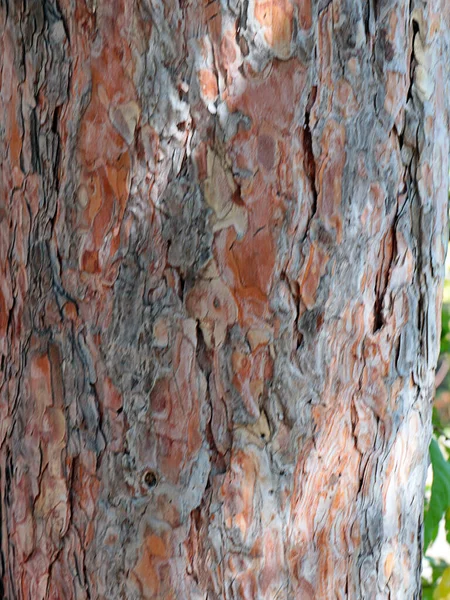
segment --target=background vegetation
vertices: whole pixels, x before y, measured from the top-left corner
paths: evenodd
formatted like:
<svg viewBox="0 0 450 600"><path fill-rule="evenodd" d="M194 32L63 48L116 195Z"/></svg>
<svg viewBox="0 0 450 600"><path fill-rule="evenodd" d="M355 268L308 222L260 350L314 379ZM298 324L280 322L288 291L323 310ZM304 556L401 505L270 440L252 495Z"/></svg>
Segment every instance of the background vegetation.
<svg viewBox="0 0 450 600"><path fill-rule="evenodd" d="M424 524L424 549L423 596L424 600L450 600L450 532L450 276L450 264L448 259L442 315L441 354L436 376L436 398L433 413L433 435L430 447L430 475L426 490Z"/></svg>

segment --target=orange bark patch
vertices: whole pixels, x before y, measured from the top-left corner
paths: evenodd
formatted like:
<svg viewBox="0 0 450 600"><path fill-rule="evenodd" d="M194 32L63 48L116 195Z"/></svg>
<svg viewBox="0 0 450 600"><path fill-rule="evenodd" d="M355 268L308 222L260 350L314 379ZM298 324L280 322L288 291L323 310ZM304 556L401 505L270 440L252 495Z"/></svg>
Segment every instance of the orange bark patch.
<svg viewBox="0 0 450 600"><path fill-rule="evenodd" d="M305 30L310 29L312 25L312 4L311 0L295 0L294 4L297 6L298 16L298 21L300 29Z"/></svg>
<svg viewBox="0 0 450 600"><path fill-rule="evenodd" d="M81 267L83 271L92 274L99 272L98 252L94 251L86 250L83 255Z"/></svg>
<svg viewBox="0 0 450 600"><path fill-rule="evenodd" d="M287 58L290 53L290 46L292 34L293 6L288 0L255 0L254 16L263 28L266 41L280 58Z"/></svg>
<svg viewBox="0 0 450 600"><path fill-rule="evenodd" d="M163 538L153 534L147 536L145 543L149 554L151 556L162 558L168 558L169 554L166 544Z"/></svg>
<svg viewBox="0 0 450 600"><path fill-rule="evenodd" d="M51 406L53 402L51 384L50 362L47 354L44 354L33 357L31 365L31 378L32 390L36 401L36 405L39 411L42 415L46 407Z"/></svg>
<svg viewBox="0 0 450 600"><path fill-rule="evenodd" d="M230 142L227 151L231 161L238 168L253 173L238 190L238 199L245 209L248 221L244 235L240 236L229 230L216 235L214 243L214 253L222 279L232 292L239 310L239 322L246 328L259 328L271 313L268 299L273 283L277 252L277 242L286 210L284 195L295 194L291 155L292 151L288 134L294 126L294 106L300 99L305 83L305 68L297 59L285 62L274 62L266 78L247 77L245 88L239 86L231 87L227 102L230 111L239 110L250 117L253 125L249 130L240 130ZM262 10L264 3L260 3L258 10ZM273 7L269 1L268 6L271 11ZM269 125L267 115L271 116ZM221 185L228 192L227 186Z"/></svg>
<svg viewBox="0 0 450 600"><path fill-rule="evenodd" d="M201 93L206 100L210 101L214 101L218 96L218 92L217 79L215 75L211 70L207 69L201 69L198 73L199 80Z"/></svg>
<svg viewBox="0 0 450 600"><path fill-rule="evenodd" d="M84 253L81 259L81 267L84 272L93 275L104 271L107 277L114 275L108 271L108 259L114 254L118 244L117 236L123 216L124 209L129 193L129 177L131 166L129 146L133 142L140 117L140 108L135 99L135 91L130 67L133 63L129 48L120 44L115 45L109 36L99 55L92 60L92 92L91 101L80 124L78 149L80 161L83 167L78 196L78 201L81 209L80 224L89 231L89 241L84 243ZM107 235L112 229L113 235Z"/></svg>
<svg viewBox="0 0 450 600"><path fill-rule="evenodd" d="M164 536L160 536L154 533L150 533L145 536L142 554L135 567L133 572L139 581L144 598L151 598L158 597L159 594L168 594L163 596L170 599L168 586L170 586L170 581L166 579L168 572L168 561L171 557L171 551L170 540Z"/></svg>
<svg viewBox="0 0 450 600"><path fill-rule="evenodd" d="M103 392L102 396L103 398L105 407L111 410L115 411L119 410L122 406L122 399L119 393L109 377L105 377L103 381Z"/></svg>
<svg viewBox="0 0 450 600"><path fill-rule="evenodd" d="M141 586L141 590L144 595L144 598L149 598L157 596L159 594L160 586L160 582L157 570L155 568L153 559L146 547L133 572L137 578Z"/></svg>
<svg viewBox="0 0 450 600"><path fill-rule="evenodd" d="M8 139L9 143L9 148L10 160L12 165L19 165L21 149L22 149L22 133L19 127L16 116L16 102L11 102L9 109L9 123L10 123Z"/></svg>
<svg viewBox="0 0 450 600"><path fill-rule="evenodd" d="M329 256L318 246L314 244L311 244L306 265L301 274L299 281L301 297L306 307L309 309L314 306L317 292L321 278L325 272L326 266L329 260Z"/></svg>
<svg viewBox="0 0 450 600"><path fill-rule="evenodd" d="M291 60L274 62L271 68L269 76L263 80L248 78L246 87L240 95L229 97L227 102L231 111L240 110L251 117L256 127L261 128L267 121L270 114L270 125L277 130L287 132L291 131L296 104L299 100L305 85L307 72L303 64L295 58ZM254 132L253 128L247 135L251 139Z"/></svg>
<svg viewBox="0 0 450 600"><path fill-rule="evenodd" d="M275 241L273 234L268 226L261 226L261 230L252 221L260 220L261 216L264 218L265 209L270 209L264 198L262 202L260 209L263 214L257 212L258 207L251 211L250 216L250 223L249 234L241 241L237 241L233 246L231 251L238 271L239 280L243 287L248 288L254 287L261 291L266 296L271 287L276 255Z"/></svg>

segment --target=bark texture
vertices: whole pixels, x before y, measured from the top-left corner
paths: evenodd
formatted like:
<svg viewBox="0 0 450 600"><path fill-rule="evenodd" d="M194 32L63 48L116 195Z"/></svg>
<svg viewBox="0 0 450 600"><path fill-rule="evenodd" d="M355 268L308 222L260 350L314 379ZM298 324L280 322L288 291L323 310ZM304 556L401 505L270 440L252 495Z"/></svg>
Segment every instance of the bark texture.
<svg viewBox="0 0 450 600"><path fill-rule="evenodd" d="M0 414L1 598L18 599L290 600L419 598L423 501L434 372L438 352L440 296L447 231L449 3L443 0L59 0L1 0L0 5L0 327L1 393Z"/></svg>

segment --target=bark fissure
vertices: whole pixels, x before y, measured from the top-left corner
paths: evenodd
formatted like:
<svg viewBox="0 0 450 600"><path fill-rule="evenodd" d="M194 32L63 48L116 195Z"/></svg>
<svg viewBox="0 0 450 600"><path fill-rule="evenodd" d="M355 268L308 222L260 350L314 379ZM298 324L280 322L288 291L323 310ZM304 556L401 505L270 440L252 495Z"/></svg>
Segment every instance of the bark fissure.
<svg viewBox="0 0 450 600"><path fill-rule="evenodd" d="M309 96L305 112L304 125L304 135L303 139L304 151L304 161L305 171L311 186L311 190L313 195L313 203L311 211L312 216L315 214L317 206L317 197L318 195L316 187L316 161L314 155L313 149L312 134L310 128L310 113L316 99L317 91L317 86L313 86Z"/></svg>

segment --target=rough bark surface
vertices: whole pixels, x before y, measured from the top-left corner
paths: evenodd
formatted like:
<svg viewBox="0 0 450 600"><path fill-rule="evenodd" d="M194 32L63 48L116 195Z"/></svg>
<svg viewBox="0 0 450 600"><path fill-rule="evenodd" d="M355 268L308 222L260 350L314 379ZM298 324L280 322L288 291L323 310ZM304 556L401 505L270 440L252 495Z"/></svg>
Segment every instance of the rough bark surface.
<svg viewBox="0 0 450 600"><path fill-rule="evenodd" d="M419 599L423 491L430 431L430 407L438 345L440 296L447 231L448 130L447 125L449 3L445 0L59 0L0 1L0 326L1 392L0 415L1 598L9 599L268 599Z"/></svg>

